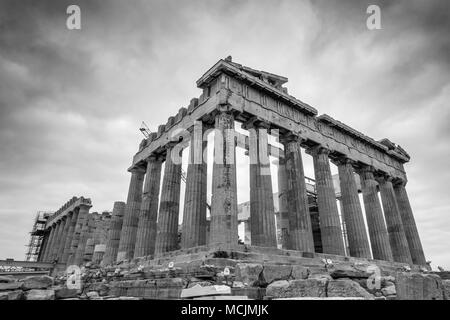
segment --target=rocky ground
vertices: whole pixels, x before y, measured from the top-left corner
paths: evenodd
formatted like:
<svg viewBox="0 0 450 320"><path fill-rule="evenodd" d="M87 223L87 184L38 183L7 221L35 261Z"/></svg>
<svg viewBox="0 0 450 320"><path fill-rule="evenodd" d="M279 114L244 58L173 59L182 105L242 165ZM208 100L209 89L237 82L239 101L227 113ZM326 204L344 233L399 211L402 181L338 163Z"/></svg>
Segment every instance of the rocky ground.
<svg viewBox="0 0 450 320"><path fill-rule="evenodd" d="M308 298L321 299L346 298L377 300L450 300L450 280L442 280L438 275L422 272L413 272L405 270L401 272L383 272L376 278L367 265L347 264L342 263L334 265L325 263L321 266L305 266L284 264L254 263L244 263L224 258L218 258L184 266L152 267L136 266L132 268L125 266L106 268L90 265L83 267L80 276L82 285L79 289L73 288L77 280L76 275L62 274L56 277L42 276L32 276L22 279L6 276L0 277L0 300L123 300L201 298L205 295L212 296L222 295L253 299L304 299Z"/></svg>

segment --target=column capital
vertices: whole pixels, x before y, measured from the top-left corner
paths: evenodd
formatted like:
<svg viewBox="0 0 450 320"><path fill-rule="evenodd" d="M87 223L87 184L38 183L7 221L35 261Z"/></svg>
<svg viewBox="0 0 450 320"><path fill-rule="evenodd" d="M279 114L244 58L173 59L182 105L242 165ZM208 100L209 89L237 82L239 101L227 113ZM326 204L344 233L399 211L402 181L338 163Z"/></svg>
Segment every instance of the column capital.
<svg viewBox="0 0 450 320"><path fill-rule="evenodd" d="M154 154L156 153L152 154L146 159L147 163L152 162L158 162L158 161L162 162L164 157L160 154Z"/></svg>
<svg viewBox="0 0 450 320"><path fill-rule="evenodd" d="M270 130L271 126L269 122L258 117L254 116L255 117L252 117L241 125L242 129L248 130L253 128L256 129L263 128L269 130Z"/></svg>
<svg viewBox="0 0 450 320"><path fill-rule="evenodd" d="M392 182L394 186L394 188L403 187L405 187L407 183L407 180L406 179L398 178L394 178Z"/></svg>
<svg viewBox="0 0 450 320"><path fill-rule="evenodd" d="M392 182L394 178L385 173L381 172L376 172L374 175L375 179L379 184L388 182Z"/></svg>
<svg viewBox="0 0 450 320"><path fill-rule="evenodd" d="M331 158L331 162L335 164L337 166L350 164L353 168L356 168L356 161L345 156L335 156Z"/></svg>
<svg viewBox="0 0 450 320"><path fill-rule="evenodd" d="M287 134L280 135L280 142L283 144L293 142L304 143L307 139L301 136L300 133L289 131L291 132L285 133Z"/></svg>
<svg viewBox="0 0 450 320"><path fill-rule="evenodd" d="M319 144L308 148L306 148L305 152L310 155L315 156L320 154L324 154L328 156L330 154L331 150Z"/></svg>

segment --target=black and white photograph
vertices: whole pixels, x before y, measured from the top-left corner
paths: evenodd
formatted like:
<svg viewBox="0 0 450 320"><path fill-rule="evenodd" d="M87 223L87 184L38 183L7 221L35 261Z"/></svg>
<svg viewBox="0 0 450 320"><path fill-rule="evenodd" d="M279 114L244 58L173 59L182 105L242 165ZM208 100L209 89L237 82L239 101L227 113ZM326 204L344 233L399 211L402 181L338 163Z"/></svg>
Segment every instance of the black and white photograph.
<svg viewBox="0 0 450 320"><path fill-rule="evenodd" d="M401 300L450 300L450 0L0 0L0 300L51 300L54 305L66 299L93 306L99 300L115 309L126 299L127 308L141 304L149 320L164 309L168 318L197 319L279 318L314 301L335 306L323 309L328 312L352 302L380 310Z"/></svg>

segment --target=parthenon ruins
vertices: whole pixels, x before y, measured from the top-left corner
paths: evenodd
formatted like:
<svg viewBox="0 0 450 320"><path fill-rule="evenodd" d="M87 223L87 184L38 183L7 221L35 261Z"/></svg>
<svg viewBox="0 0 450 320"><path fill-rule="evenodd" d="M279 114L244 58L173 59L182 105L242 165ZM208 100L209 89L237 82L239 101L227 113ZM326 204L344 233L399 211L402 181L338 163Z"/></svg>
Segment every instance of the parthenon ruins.
<svg viewBox="0 0 450 320"><path fill-rule="evenodd" d="M243 245L238 243L238 228L235 147L247 148L250 162L250 212L251 248L258 248L259 252L275 249L281 255L287 252L299 252L312 257L315 253L301 149L313 157L322 254L333 256L346 256L344 244L348 240L349 257L396 262L409 265L426 266L426 261L405 186L407 181L404 165L411 159L404 149L387 139L376 141L326 114L319 116L316 109L288 94L285 77L247 67L234 62L228 57L217 62L195 84L203 91L199 98L192 98L187 108L182 108L142 142L128 170L131 175L126 203L115 202L111 219L90 214L90 199L74 198L47 219L39 261L57 261L69 265L92 261L105 266L141 258L155 259L169 255L205 250L242 251ZM190 145L187 171L181 235L179 242L178 222L180 217L181 151ZM342 219L346 227L346 238L344 242L336 196L330 169L330 161L338 167ZM278 243L273 200L272 179L277 179L278 185L280 225L283 243ZM209 216L207 212L207 165L212 165L212 195ZM270 170L270 157L278 158L278 176L273 178ZM214 160L212 164L207 163L206 148L214 148ZM363 204L359 199L355 174L360 176ZM206 137L210 132L214 132L214 145L208 145ZM234 130L238 123L248 132L248 136ZM269 136L275 138L279 145L270 142Z"/></svg>

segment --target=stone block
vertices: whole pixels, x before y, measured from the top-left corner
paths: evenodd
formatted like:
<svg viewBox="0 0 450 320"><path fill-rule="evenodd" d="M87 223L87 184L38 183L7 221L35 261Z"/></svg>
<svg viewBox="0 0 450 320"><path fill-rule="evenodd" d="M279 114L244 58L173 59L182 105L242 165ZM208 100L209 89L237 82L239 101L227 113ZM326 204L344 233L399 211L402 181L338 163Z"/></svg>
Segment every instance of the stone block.
<svg viewBox="0 0 450 320"><path fill-rule="evenodd" d="M62 287L55 290L55 298L58 299L64 299L75 298L78 296L79 290L75 289L70 289L66 287Z"/></svg>
<svg viewBox="0 0 450 320"><path fill-rule="evenodd" d="M257 286L260 280L260 276L263 270L263 266L261 264L247 263L238 263L235 270L236 274L236 280L240 281L249 286Z"/></svg>
<svg viewBox="0 0 450 320"><path fill-rule="evenodd" d="M90 299L95 299L100 297L99 293L96 291L90 291L86 293L86 296Z"/></svg>
<svg viewBox="0 0 450 320"><path fill-rule="evenodd" d="M340 265L336 265L329 269L329 272L332 278L336 279L341 278L366 278L370 277L371 273L367 272L364 268L359 268L354 266L343 264L338 264Z"/></svg>
<svg viewBox="0 0 450 320"><path fill-rule="evenodd" d="M55 298L55 291L50 289L48 290L30 289L26 294L26 299L29 300L54 300Z"/></svg>
<svg viewBox="0 0 450 320"><path fill-rule="evenodd" d="M442 281L440 277L436 275L431 274L411 273L398 273L396 279L396 285L397 299L402 300L443 300L443 290Z"/></svg>
<svg viewBox="0 0 450 320"><path fill-rule="evenodd" d="M430 274L425 274L424 276L423 291L423 299L426 300L443 300L443 291L442 280L438 275Z"/></svg>
<svg viewBox="0 0 450 320"><path fill-rule="evenodd" d="M205 296L216 295L230 295L231 293L231 288L228 286L221 285L205 286L196 285L190 288L184 289L182 289L180 297L183 298L189 298Z"/></svg>
<svg viewBox="0 0 450 320"><path fill-rule="evenodd" d="M30 276L20 280L23 284L23 290L40 289L46 289L52 286L53 284L53 278L48 276Z"/></svg>
<svg viewBox="0 0 450 320"><path fill-rule="evenodd" d="M394 284L387 286L381 289L382 294L385 296L396 295L396 289Z"/></svg>
<svg viewBox="0 0 450 320"><path fill-rule="evenodd" d="M280 280L287 280L291 277L292 267L289 265L275 265L265 264L263 267L262 276L266 283L269 284L275 281Z"/></svg>
<svg viewBox="0 0 450 320"><path fill-rule="evenodd" d="M8 300L24 300L25 296L23 291L21 290L16 290L14 291L9 291L7 292L8 298Z"/></svg>
<svg viewBox="0 0 450 320"><path fill-rule="evenodd" d="M291 277L294 279L307 279L309 274L309 269L306 267L299 265L292 265L292 270Z"/></svg>
<svg viewBox="0 0 450 320"><path fill-rule="evenodd" d="M446 300L450 300L450 280L442 280L443 294L443 298Z"/></svg>
<svg viewBox="0 0 450 320"><path fill-rule="evenodd" d="M356 282L349 279L340 279L336 280L332 280L328 282L327 291L327 297L361 297L365 299L372 300L374 297L364 289Z"/></svg>
<svg viewBox="0 0 450 320"><path fill-rule="evenodd" d="M276 281L269 285L266 290L266 296L277 298L305 297L326 297L326 286L327 280L311 279L303 279L301 280L294 280L288 281L286 280Z"/></svg>
<svg viewBox="0 0 450 320"><path fill-rule="evenodd" d="M0 283L0 291L17 290L21 289L23 285L23 283L21 282L7 282L3 283Z"/></svg>
<svg viewBox="0 0 450 320"><path fill-rule="evenodd" d="M16 282L16 279L14 277L10 276L0 276L0 283L5 283Z"/></svg>

